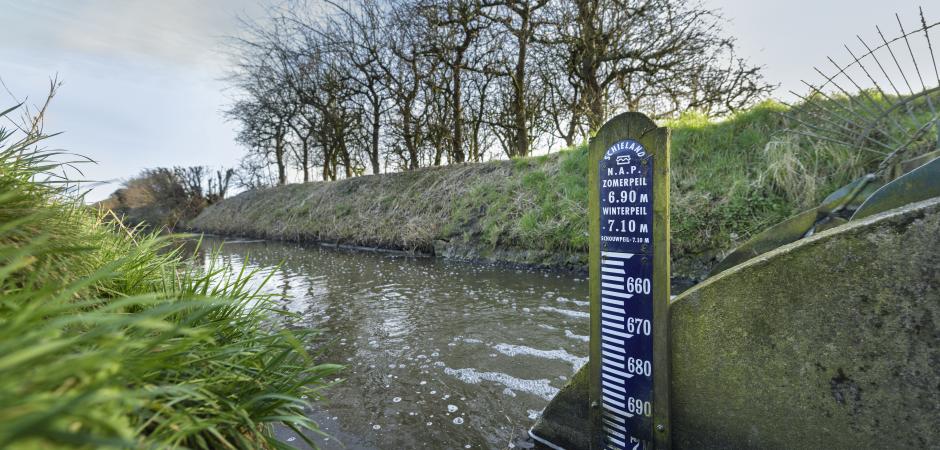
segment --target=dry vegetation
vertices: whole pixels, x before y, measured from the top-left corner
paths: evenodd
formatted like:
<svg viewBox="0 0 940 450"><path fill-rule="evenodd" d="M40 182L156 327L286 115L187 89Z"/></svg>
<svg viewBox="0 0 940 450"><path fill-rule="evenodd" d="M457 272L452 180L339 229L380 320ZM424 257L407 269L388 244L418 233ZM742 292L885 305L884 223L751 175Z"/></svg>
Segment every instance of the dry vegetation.
<svg viewBox="0 0 940 450"><path fill-rule="evenodd" d="M314 242L327 242L439 253L459 257L504 260L533 264L583 268L588 244L586 234L587 170L585 145L544 156L415 170L409 172L359 177L346 180L289 185L246 192L211 207L189 224L195 229L213 233ZM691 278L700 277L716 259L753 234L810 205L859 174L869 162L843 147L807 146L799 137L780 131L788 128L780 104L768 102L719 122L700 115L688 115L667 124L673 129L673 156L672 217L674 274Z"/></svg>

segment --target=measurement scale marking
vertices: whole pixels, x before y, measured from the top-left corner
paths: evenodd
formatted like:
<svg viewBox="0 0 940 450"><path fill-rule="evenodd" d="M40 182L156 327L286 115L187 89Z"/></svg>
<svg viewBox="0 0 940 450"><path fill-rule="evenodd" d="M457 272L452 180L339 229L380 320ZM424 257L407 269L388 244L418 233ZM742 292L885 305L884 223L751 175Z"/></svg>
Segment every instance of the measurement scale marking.
<svg viewBox="0 0 940 450"><path fill-rule="evenodd" d="M621 370L625 369L625 365L621 363L610 359L604 358L602 358L603 363L621 369Z"/></svg>
<svg viewBox="0 0 940 450"><path fill-rule="evenodd" d="M626 447L626 444L622 441L613 437L608 436L608 440L609 439L618 445L623 446L621 447Z"/></svg>
<svg viewBox="0 0 940 450"><path fill-rule="evenodd" d="M629 374L620 370L607 366L602 365L602 371L607 371L616 375L618 375L627 379L633 378L634 374Z"/></svg>
<svg viewBox="0 0 940 450"><path fill-rule="evenodd" d="M626 399L624 395L605 388L602 391L604 395L609 395L620 400L621 401L626 401Z"/></svg>
<svg viewBox="0 0 940 450"><path fill-rule="evenodd" d="M633 294L629 294L610 291L602 289L601 294L603 295L607 295L628 299L633 297Z"/></svg>
<svg viewBox="0 0 940 450"><path fill-rule="evenodd" d="M621 439L627 439L623 434L613 428L605 427L605 431Z"/></svg>
<svg viewBox="0 0 940 450"><path fill-rule="evenodd" d="M604 378L614 383L625 384L625 380L621 379L622 378L617 378L611 375L606 373L602 373L602 378Z"/></svg>
<svg viewBox="0 0 940 450"><path fill-rule="evenodd" d="M623 426L612 421L607 417L609 416L605 416L603 419L604 423L609 426L615 429L619 430L623 432L626 432L626 430Z"/></svg>
<svg viewBox="0 0 940 450"><path fill-rule="evenodd" d="M606 388L610 388L620 392L624 394L626 394L626 390L622 387L615 383L611 384L604 384L603 386ZM622 379L621 382L622 384Z"/></svg>
<svg viewBox="0 0 940 450"><path fill-rule="evenodd" d="M621 408L625 408L625 404L624 403L611 398L606 396L607 395L602 395L602 397L603 401L609 403L609 404L617 406Z"/></svg>
<svg viewBox="0 0 940 450"><path fill-rule="evenodd" d="M604 417L609 420L614 421L618 423L624 424L626 423L626 419L625 418L615 414L614 413L610 411L604 410L603 413Z"/></svg>
<svg viewBox="0 0 940 450"><path fill-rule="evenodd" d="M613 406L609 405L606 403L604 403L603 406L604 409L610 412L620 414L626 417L627 418L632 418L633 414L628 413L624 411L618 409Z"/></svg>
<svg viewBox="0 0 940 450"><path fill-rule="evenodd" d="M612 252L602 251L601 254L604 257L610 257L628 259L635 255L631 253L616 252Z"/></svg>

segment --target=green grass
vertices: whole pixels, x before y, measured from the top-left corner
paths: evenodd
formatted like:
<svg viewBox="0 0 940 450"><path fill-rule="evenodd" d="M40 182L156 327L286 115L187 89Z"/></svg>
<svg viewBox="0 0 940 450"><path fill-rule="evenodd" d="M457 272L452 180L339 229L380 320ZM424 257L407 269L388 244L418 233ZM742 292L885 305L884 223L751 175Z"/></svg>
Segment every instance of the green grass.
<svg viewBox="0 0 940 450"><path fill-rule="evenodd" d="M170 240L120 227L85 207L49 175L60 170L55 154L34 149L44 137L39 132L20 133L0 128L0 448L287 448L272 437L272 426L279 423L298 431L318 429L302 412L308 404L304 397L318 398L327 378L340 367L319 362L306 351L311 333L272 330L272 321L287 314L276 309L273 299L248 286L259 274L216 265L200 266L181 255Z"/></svg>
<svg viewBox="0 0 940 450"><path fill-rule="evenodd" d="M789 131L791 125L782 114L788 107L769 101L716 122L701 114L689 114L663 124L672 130L672 167L671 208L673 253L680 270L699 271L704 260L710 260L746 238L800 210L812 206L830 192L858 176L870 161L859 158L858 152L832 145L814 146ZM485 243L492 246L502 245L577 252L587 250L587 146L583 145L550 155L512 160L513 176L500 181L502 189L495 190L482 187L472 190L451 208L449 230L467 226L466 211L485 204L488 214L478 219Z"/></svg>
<svg viewBox="0 0 940 450"><path fill-rule="evenodd" d="M502 161L444 167L321 183L288 186L241 194L211 207L190 224L197 229L216 233L303 240L317 240L402 249L431 251L442 241L475 249L471 256L487 257L503 250L517 250L514 257L503 252L496 257L532 264L559 264L582 268L586 265L587 239L587 145L583 145L546 155ZM812 109L800 104L793 109L771 100L717 121L700 114L688 114L662 124L672 129L671 206L673 273L682 277L701 278L718 259L751 236L797 212L817 205L826 195L877 166L879 156L848 147L809 140L794 131L800 123L786 117L789 112L808 120ZM915 118L929 114L928 108L913 111ZM925 143L934 142L936 135L922 137ZM830 102L849 102L847 98L833 98Z"/></svg>

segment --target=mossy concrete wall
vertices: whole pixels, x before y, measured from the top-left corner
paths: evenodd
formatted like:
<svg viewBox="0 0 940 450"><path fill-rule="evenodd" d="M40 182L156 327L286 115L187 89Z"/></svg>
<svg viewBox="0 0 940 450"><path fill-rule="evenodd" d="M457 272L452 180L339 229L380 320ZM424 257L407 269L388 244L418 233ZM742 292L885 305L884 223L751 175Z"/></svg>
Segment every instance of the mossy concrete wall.
<svg viewBox="0 0 940 450"><path fill-rule="evenodd" d="M940 442L940 245L940 197L848 224L765 254L710 279L679 296L671 303L672 419L674 448L929 448ZM585 448L587 423L572 424L570 411L582 411L588 399L568 397L551 402L532 433L568 448ZM558 417L566 421L563 428L557 426ZM574 386L568 392L581 392Z"/></svg>

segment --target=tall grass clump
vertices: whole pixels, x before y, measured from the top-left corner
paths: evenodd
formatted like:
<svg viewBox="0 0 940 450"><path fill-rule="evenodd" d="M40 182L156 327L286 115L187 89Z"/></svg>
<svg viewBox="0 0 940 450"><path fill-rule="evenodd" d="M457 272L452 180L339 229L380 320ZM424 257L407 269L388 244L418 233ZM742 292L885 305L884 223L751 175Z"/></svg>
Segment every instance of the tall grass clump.
<svg viewBox="0 0 940 450"><path fill-rule="evenodd" d="M36 148L44 137L39 116L22 127L0 128L0 448L200 448L204 449L287 448L272 437L272 426L279 424L301 432L318 428L304 415L305 397L316 399L337 366L317 362L306 350L310 334L280 330L271 324L284 313L276 309L273 299L249 288L249 281L259 274L216 265L198 266L171 247L172 240L126 228L84 206L58 179L60 154ZM0 120L7 121L17 108L0 113Z"/></svg>

